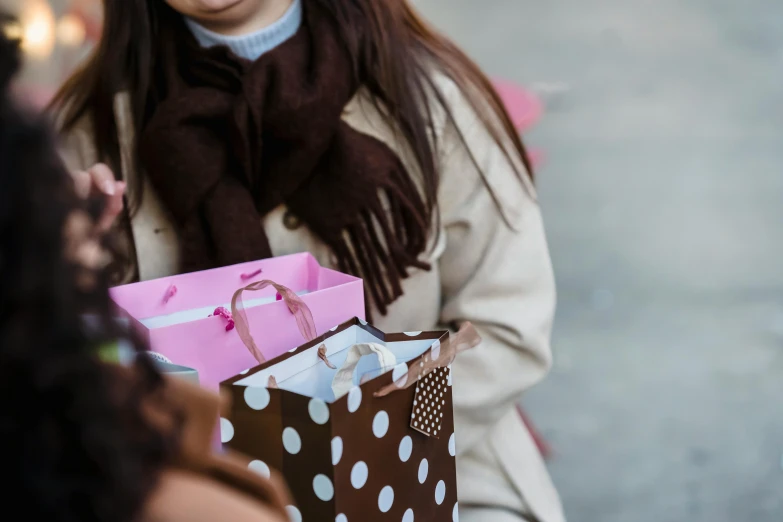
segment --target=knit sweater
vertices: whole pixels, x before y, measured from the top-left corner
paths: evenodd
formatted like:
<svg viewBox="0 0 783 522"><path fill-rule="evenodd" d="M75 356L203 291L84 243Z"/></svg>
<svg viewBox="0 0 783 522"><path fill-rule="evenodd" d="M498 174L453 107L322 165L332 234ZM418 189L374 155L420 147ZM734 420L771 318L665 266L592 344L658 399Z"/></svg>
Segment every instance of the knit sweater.
<svg viewBox="0 0 783 522"><path fill-rule="evenodd" d="M263 54L278 46L293 36L298 30L301 25L303 12L302 5L302 0L295 0L282 17L272 24L254 32L242 35L228 36L211 31L191 19L186 19L187 26L201 46L206 48L224 45L230 48L237 56L254 61Z"/></svg>

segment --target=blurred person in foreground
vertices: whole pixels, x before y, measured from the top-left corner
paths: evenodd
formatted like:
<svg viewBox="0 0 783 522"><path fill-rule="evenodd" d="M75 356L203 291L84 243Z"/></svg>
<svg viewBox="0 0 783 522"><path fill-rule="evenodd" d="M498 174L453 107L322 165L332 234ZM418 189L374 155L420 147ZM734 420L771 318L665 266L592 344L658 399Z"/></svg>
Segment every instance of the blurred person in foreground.
<svg viewBox="0 0 783 522"><path fill-rule="evenodd" d="M109 256L101 245L100 233L85 205L75 194L73 184L44 128L22 113L9 97L9 83L18 66L17 47L0 33L0 381L5 389L0 407L0 443L5 481L0 497L8 518L57 522L207 522L223 520L265 522L286 521L287 492L276 482L253 474L241 458L210 455L211 431L218 413L218 399L188 384L164 380L146 356L138 356L129 367L102 362L99 352L124 336L110 316L110 303L103 271Z"/></svg>
<svg viewBox="0 0 783 522"><path fill-rule="evenodd" d="M451 42L434 31L402 0L105 0L104 34L91 59L68 81L54 101L69 163L81 185L105 191L109 223L119 211L118 231L127 239L121 281L153 278L309 250L322 264L364 278L370 318L386 331L419 331L471 321L486 342L454 363L456 432L460 511L463 522L536 520L562 522L560 501L534 443L514 407L525 390L545 377L551 363L549 339L555 303L554 279L526 151L485 75Z"/></svg>

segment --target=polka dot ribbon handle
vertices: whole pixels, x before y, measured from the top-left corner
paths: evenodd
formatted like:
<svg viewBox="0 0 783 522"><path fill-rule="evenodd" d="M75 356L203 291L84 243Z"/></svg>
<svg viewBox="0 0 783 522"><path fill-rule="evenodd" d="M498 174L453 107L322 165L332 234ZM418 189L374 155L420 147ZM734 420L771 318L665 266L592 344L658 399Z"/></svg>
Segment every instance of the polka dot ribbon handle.
<svg viewBox="0 0 783 522"><path fill-rule="evenodd" d="M345 361L342 367L336 373L332 383L332 389L336 399L341 397L348 393L354 385L354 372L361 358L365 356L373 355L377 355L381 368L392 368L396 366L396 357L389 349L382 345L377 343L360 343L350 347Z"/></svg>
<svg viewBox="0 0 783 522"><path fill-rule="evenodd" d="M231 304L231 312L236 330L244 344L259 363L264 363L266 359L261 352L251 334L246 313L243 305L242 296L244 292L260 291L271 286L275 289L285 303L296 320L299 329L305 341L310 341L315 338L317 334L312 314L309 308L299 296L291 290L270 280L262 280L250 284L237 290L233 296Z"/></svg>

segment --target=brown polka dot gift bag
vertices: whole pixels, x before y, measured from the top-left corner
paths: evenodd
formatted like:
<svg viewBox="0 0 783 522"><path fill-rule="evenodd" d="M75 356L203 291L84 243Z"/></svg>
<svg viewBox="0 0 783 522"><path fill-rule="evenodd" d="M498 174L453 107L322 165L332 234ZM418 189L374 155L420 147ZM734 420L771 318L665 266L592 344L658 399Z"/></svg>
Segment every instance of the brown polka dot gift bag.
<svg viewBox="0 0 783 522"><path fill-rule="evenodd" d="M296 502L287 509L293 522L456 522L458 518L454 430L450 365L458 351L476 346L480 339L469 323L453 336L446 331L385 334L357 317L274 360L264 363L220 384L222 393L231 397L230 407L221 420L221 439L227 447L252 457L251 469L265 476L274 468L285 476ZM234 317L242 322L241 313Z"/></svg>

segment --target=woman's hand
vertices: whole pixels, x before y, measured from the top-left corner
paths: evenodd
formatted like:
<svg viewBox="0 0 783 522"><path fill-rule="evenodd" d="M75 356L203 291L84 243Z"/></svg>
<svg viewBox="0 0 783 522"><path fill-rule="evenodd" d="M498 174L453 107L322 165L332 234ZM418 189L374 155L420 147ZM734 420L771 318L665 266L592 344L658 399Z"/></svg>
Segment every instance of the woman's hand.
<svg viewBox="0 0 783 522"><path fill-rule="evenodd" d="M122 181L116 181L111 169L104 164L99 163L85 171L76 171L71 173L74 182L77 195L81 198L87 200L91 198L102 198L104 202L102 214L96 224L98 231L104 233L109 230L124 207L123 197L126 189L126 183Z"/></svg>
<svg viewBox="0 0 783 522"><path fill-rule="evenodd" d="M111 260L111 254L103 247L101 239L104 233L96 228L96 224L84 210L74 210L69 215L64 226L65 249L64 254L65 258L76 266L80 268L76 276L76 285L86 292L95 287L97 273L107 267Z"/></svg>
<svg viewBox="0 0 783 522"><path fill-rule="evenodd" d="M74 210L65 222L65 258L82 268L77 277L77 285L86 291L94 287L96 280L96 273L106 267L112 258L102 245L102 238L111 228L124 205L123 197L126 189L126 182L116 181L110 168L103 164L97 164L87 170L71 172L76 195L86 201L100 201L101 215L94 219L86 210Z"/></svg>

